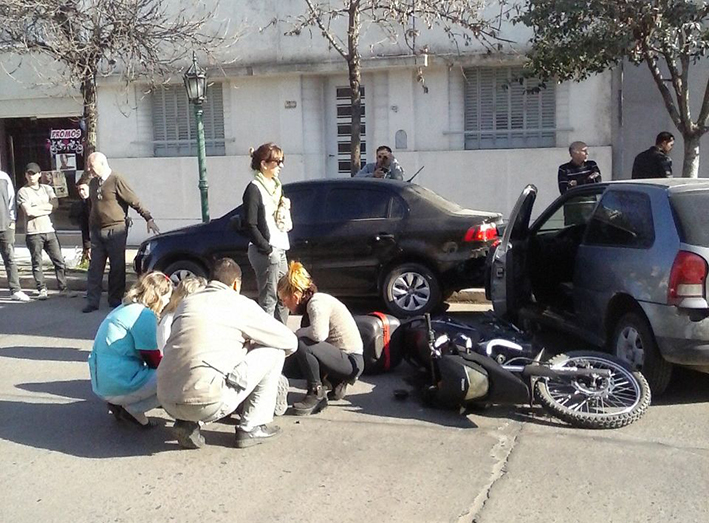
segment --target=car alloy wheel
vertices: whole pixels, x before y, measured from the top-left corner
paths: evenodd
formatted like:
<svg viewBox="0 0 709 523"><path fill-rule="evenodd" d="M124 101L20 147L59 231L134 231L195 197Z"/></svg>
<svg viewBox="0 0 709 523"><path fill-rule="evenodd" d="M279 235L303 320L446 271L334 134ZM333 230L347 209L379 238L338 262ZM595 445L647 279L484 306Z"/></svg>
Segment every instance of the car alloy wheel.
<svg viewBox="0 0 709 523"><path fill-rule="evenodd" d="M415 272L405 272L395 279L393 284L392 293L394 301L401 309L411 312L417 311L426 306L431 298L431 288L427 280L422 275Z"/></svg>
<svg viewBox="0 0 709 523"><path fill-rule="evenodd" d="M171 264L166 268L164 272L176 286L184 279L191 276L206 277L208 272L199 264L188 260L183 261L178 261Z"/></svg>
<svg viewBox="0 0 709 523"><path fill-rule="evenodd" d="M415 263L406 263L393 268L386 276L382 288L384 300L389 310L396 316L403 317L418 315L430 311L440 303L442 298L441 290L437 278L433 272L423 265Z"/></svg>

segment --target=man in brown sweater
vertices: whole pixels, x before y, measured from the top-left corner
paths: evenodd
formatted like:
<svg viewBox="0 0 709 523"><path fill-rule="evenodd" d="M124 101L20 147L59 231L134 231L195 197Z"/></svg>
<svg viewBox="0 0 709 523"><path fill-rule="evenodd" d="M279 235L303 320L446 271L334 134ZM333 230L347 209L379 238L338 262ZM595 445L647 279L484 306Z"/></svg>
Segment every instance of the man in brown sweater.
<svg viewBox="0 0 709 523"><path fill-rule="evenodd" d="M108 285L108 302L111 307L120 306L125 290L126 279L125 270L125 253L127 234L127 217L128 207L132 207L146 220L148 233L159 233L159 229L154 222L148 210L144 208L127 182L121 175L111 170L105 155L99 152L94 152L87 159L86 169L91 176L89 184L89 196L91 203L91 209L89 221L92 254L87 278L87 304L82 311L88 313L98 309L102 290L102 280L107 258L110 262Z"/></svg>

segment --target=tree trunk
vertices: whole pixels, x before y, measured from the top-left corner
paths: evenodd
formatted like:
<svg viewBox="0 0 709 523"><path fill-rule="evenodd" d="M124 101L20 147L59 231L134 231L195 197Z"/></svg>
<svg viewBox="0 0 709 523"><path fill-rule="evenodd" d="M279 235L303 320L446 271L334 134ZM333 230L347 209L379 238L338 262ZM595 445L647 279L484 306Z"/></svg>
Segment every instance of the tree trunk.
<svg viewBox="0 0 709 523"><path fill-rule="evenodd" d="M358 49L358 45L360 25L359 0L352 0L349 6L348 41L348 62L349 81L351 92L351 150L350 154L351 166L351 176L353 176L360 170L361 160L361 95L360 91L361 81L361 58Z"/></svg>
<svg viewBox="0 0 709 523"><path fill-rule="evenodd" d="M84 159L87 159L89 155L96 150L97 142L97 129L98 119L97 96L95 79L94 75L83 79L81 86L81 91L83 102L83 117L85 125L84 152Z"/></svg>
<svg viewBox="0 0 709 523"><path fill-rule="evenodd" d="M361 162L361 93L360 91L361 79L359 67L359 60L355 63L349 61L349 76L351 92L351 108L352 112L351 119L351 152L350 156L351 162L351 175L353 176L360 170Z"/></svg>
<svg viewBox="0 0 709 523"><path fill-rule="evenodd" d="M685 136L683 136L684 142L684 157L683 162L682 177L687 178L697 178L699 173L700 155L700 145L701 133L692 133Z"/></svg>

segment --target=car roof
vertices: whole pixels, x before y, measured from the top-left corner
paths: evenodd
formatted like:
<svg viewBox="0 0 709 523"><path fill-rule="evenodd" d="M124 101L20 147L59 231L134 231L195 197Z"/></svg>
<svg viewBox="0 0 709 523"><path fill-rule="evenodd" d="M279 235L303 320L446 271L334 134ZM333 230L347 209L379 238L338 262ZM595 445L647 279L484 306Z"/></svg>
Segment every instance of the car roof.
<svg viewBox="0 0 709 523"><path fill-rule="evenodd" d="M283 186L300 185L350 185L357 184L362 186L384 184L405 188L411 185L417 185L413 183L396 180L385 179L367 178L336 177L338 178L325 178L288 182Z"/></svg>
<svg viewBox="0 0 709 523"><path fill-rule="evenodd" d="M613 185L641 185L645 186L649 185L668 189L672 192L680 192L701 189L709 189L709 179L703 178L655 178L657 179L617 180L606 183L610 186Z"/></svg>

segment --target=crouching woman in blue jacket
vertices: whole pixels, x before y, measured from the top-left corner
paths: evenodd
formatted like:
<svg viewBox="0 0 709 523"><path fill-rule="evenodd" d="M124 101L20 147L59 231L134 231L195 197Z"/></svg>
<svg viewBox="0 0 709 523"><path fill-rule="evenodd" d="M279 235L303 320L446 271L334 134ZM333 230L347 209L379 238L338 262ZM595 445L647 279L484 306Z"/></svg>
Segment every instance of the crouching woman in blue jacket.
<svg viewBox="0 0 709 523"><path fill-rule="evenodd" d="M152 426L144 413L158 406L156 370L162 356L157 344L156 334L159 315L170 299L173 285L167 276L159 271L145 274L127 293L120 306L111 311L100 325L88 360L93 392L108 403L109 409L118 420L130 422L143 428Z"/></svg>

